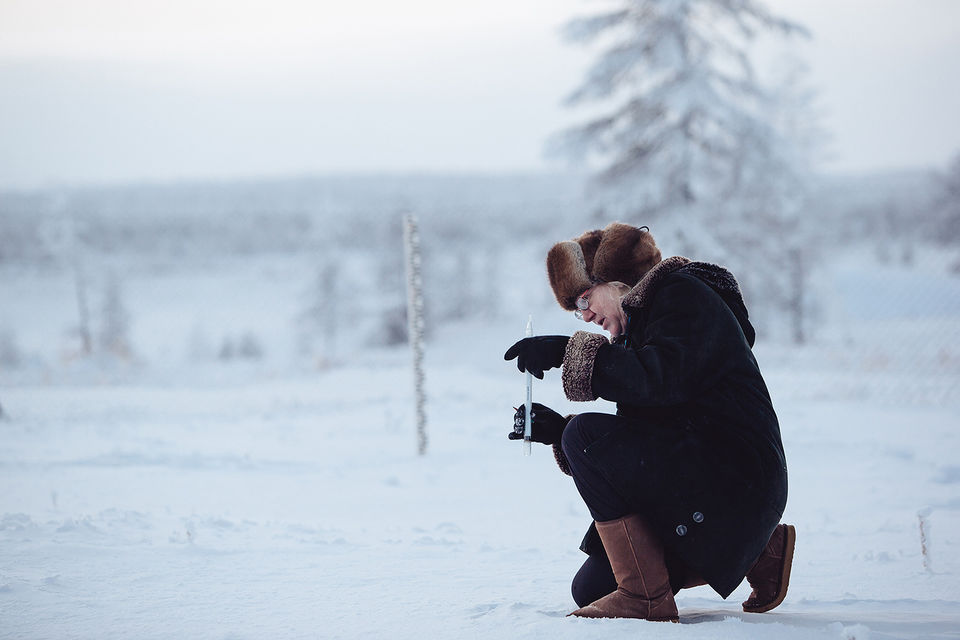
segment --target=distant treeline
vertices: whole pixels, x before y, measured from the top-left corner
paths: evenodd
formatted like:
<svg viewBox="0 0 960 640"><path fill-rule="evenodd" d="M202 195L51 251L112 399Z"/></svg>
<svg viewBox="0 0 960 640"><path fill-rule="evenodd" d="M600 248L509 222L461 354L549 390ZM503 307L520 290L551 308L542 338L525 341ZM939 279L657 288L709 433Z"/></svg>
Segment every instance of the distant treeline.
<svg viewBox="0 0 960 640"><path fill-rule="evenodd" d="M667 256L677 254L727 265L738 275L757 327L764 334L803 343L815 332L822 296L819 273L854 245L870 248L881 263L912 264L918 245L930 243L960 247L957 200L950 197L945 174L917 171L822 179L796 214L780 222L763 216L763 201L749 207L702 207L700 220L652 219L630 212L629 202L594 197L587 178L558 174L350 176L240 182L126 186L0 193L0 266L45 266L72 274L86 353L96 341L87 301L95 279L103 280L104 318L113 318L108 343L124 347L125 311L121 294L125 271L136 265L202 271L207 259L282 253L304 257L312 283L304 294L297 322L305 352L333 353L336 331L329 312L330 301L358 293L376 326L365 334L369 342L391 344L406 340L401 214L412 211L420 220L428 327L470 316L490 317L500 311L493 301L519 295L512 283L540 276L535 268L552 243L617 220L650 226ZM546 287L536 295L523 286L524 294L551 297ZM960 273L960 260L944 267Z"/></svg>
<svg viewBox="0 0 960 640"><path fill-rule="evenodd" d="M42 262L56 260L68 244L99 254L132 253L157 257L322 250L326 247L374 249L397 230L400 213L412 212L425 222L424 233L443 241L465 237L476 242L542 231L563 219L577 218L587 207L582 180L573 175L513 175L482 175L325 177L293 180L129 186L0 193L0 262Z"/></svg>

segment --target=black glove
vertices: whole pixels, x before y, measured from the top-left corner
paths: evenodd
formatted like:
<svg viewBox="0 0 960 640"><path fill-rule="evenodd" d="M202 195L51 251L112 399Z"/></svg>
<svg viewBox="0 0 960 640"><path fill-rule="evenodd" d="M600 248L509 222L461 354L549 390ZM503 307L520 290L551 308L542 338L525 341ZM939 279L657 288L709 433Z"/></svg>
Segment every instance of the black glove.
<svg viewBox="0 0 960 640"><path fill-rule="evenodd" d="M566 418L549 408L539 403L531 403L531 440L543 444L552 445L560 442L563 431L567 423ZM525 423L525 409L522 405L516 412L514 418L514 430L507 435L510 440L519 440L523 438Z"/></svg>
<svg viewBox="0 0 960 640"><path fill-rule="evenodd" d="M528 371L538 379L542 379L545 370L562 366L569 337L557 335L555 336L538 336L525 338L512 345L504 355L504 360L518 359L517 366L521 372Z"/></svg>

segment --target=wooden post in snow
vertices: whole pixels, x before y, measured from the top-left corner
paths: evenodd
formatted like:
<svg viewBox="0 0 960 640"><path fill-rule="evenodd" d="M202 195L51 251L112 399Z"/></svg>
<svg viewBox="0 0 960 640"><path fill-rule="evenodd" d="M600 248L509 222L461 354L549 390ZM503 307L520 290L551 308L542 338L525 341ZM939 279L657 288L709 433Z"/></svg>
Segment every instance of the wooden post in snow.
<svg viewBox="0 0 960 640"><path fill-rule="evenodd" d="M423 360L423 344L424 324L420 245L416 220L412 214L405 214L403 219L405 256L407 283L407 312L408 338L412 353L418 449L418 453L423 456L426 452L427 444Z"/></svg>

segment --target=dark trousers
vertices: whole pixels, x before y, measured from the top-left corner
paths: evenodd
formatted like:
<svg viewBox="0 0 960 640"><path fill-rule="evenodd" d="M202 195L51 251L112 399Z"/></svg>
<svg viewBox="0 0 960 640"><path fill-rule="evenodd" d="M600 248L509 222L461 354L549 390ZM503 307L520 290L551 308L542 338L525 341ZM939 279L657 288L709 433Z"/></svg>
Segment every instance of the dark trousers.
<svg viewBox="0 0 960 640"><path fill-rule="evenodd" d="M605 554L589 555L571 582L571 594L578 607L583 607L616 590L618 586L608 559Z"/></svg>
<svg viewBox="0 0 960 640"><path fill-rule="evenodd" d="M639 511L627 502L604 476L599 467L585 455L585 450L593 443L619 427L623 419L615 415L599 413L585 413L572 418L563 433L562 444L575 484L594 520L601 522L618 519ZM573 597L578 606L582 607L617 589L617 583L606 554L598 552L590 554L574 578L571 587ZM683 587L702 583L690 569L677 557L667 550L665 558L673 592L678 592Z"/></svg>
<svg viewBox="0 0 960 640"><path fill-rule="evenodd" d="M575 416L567 425L562 436L562 448L567 459L576 486L594 520L602 522L621 518L633 512L629 505L606 479L599 468L585 454L585 450L593 443L619 427L623 419L613 414L595 413L586 413Z"/></svg>
<svg viewBox="0 0 960 640"><path fill-rule="evenodd" d="M584 454L589 445L619 426L619 419L616 415L596 413L585 413L574 417L568 424L562 435L562 447L565 454L576 486L594 520L603 522L620 518L630 514L630 508L613 487L604 477L599 468ZM574 578L571 587L572 596L579 607L583 607L618 588L607 555L598 553L588 557Z"/></svg>

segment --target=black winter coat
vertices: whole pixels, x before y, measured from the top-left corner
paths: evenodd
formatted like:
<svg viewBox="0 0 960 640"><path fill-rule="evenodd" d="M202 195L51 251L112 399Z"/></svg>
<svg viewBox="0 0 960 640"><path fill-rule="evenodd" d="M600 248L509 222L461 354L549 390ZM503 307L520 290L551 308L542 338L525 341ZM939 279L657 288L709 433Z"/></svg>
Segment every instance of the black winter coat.
<svg viewBox="0 0 960 640"><path fill-rule="evenodd" d="M676 554L725 599L739 585L777 526L786 503L787 474L778 421L752 350L755 335L734 276L721 267L674 256L657 264L621 301L628 319L626 334L612 344L602 335L577 331L568 344L562 374L564 389L569 400L593 400L598 397L616 402L624 426L590 446L586 453L604 470L608 480L654 525L669 552ZM599 541L592 526L582 547L586 552Z"/></svg>

